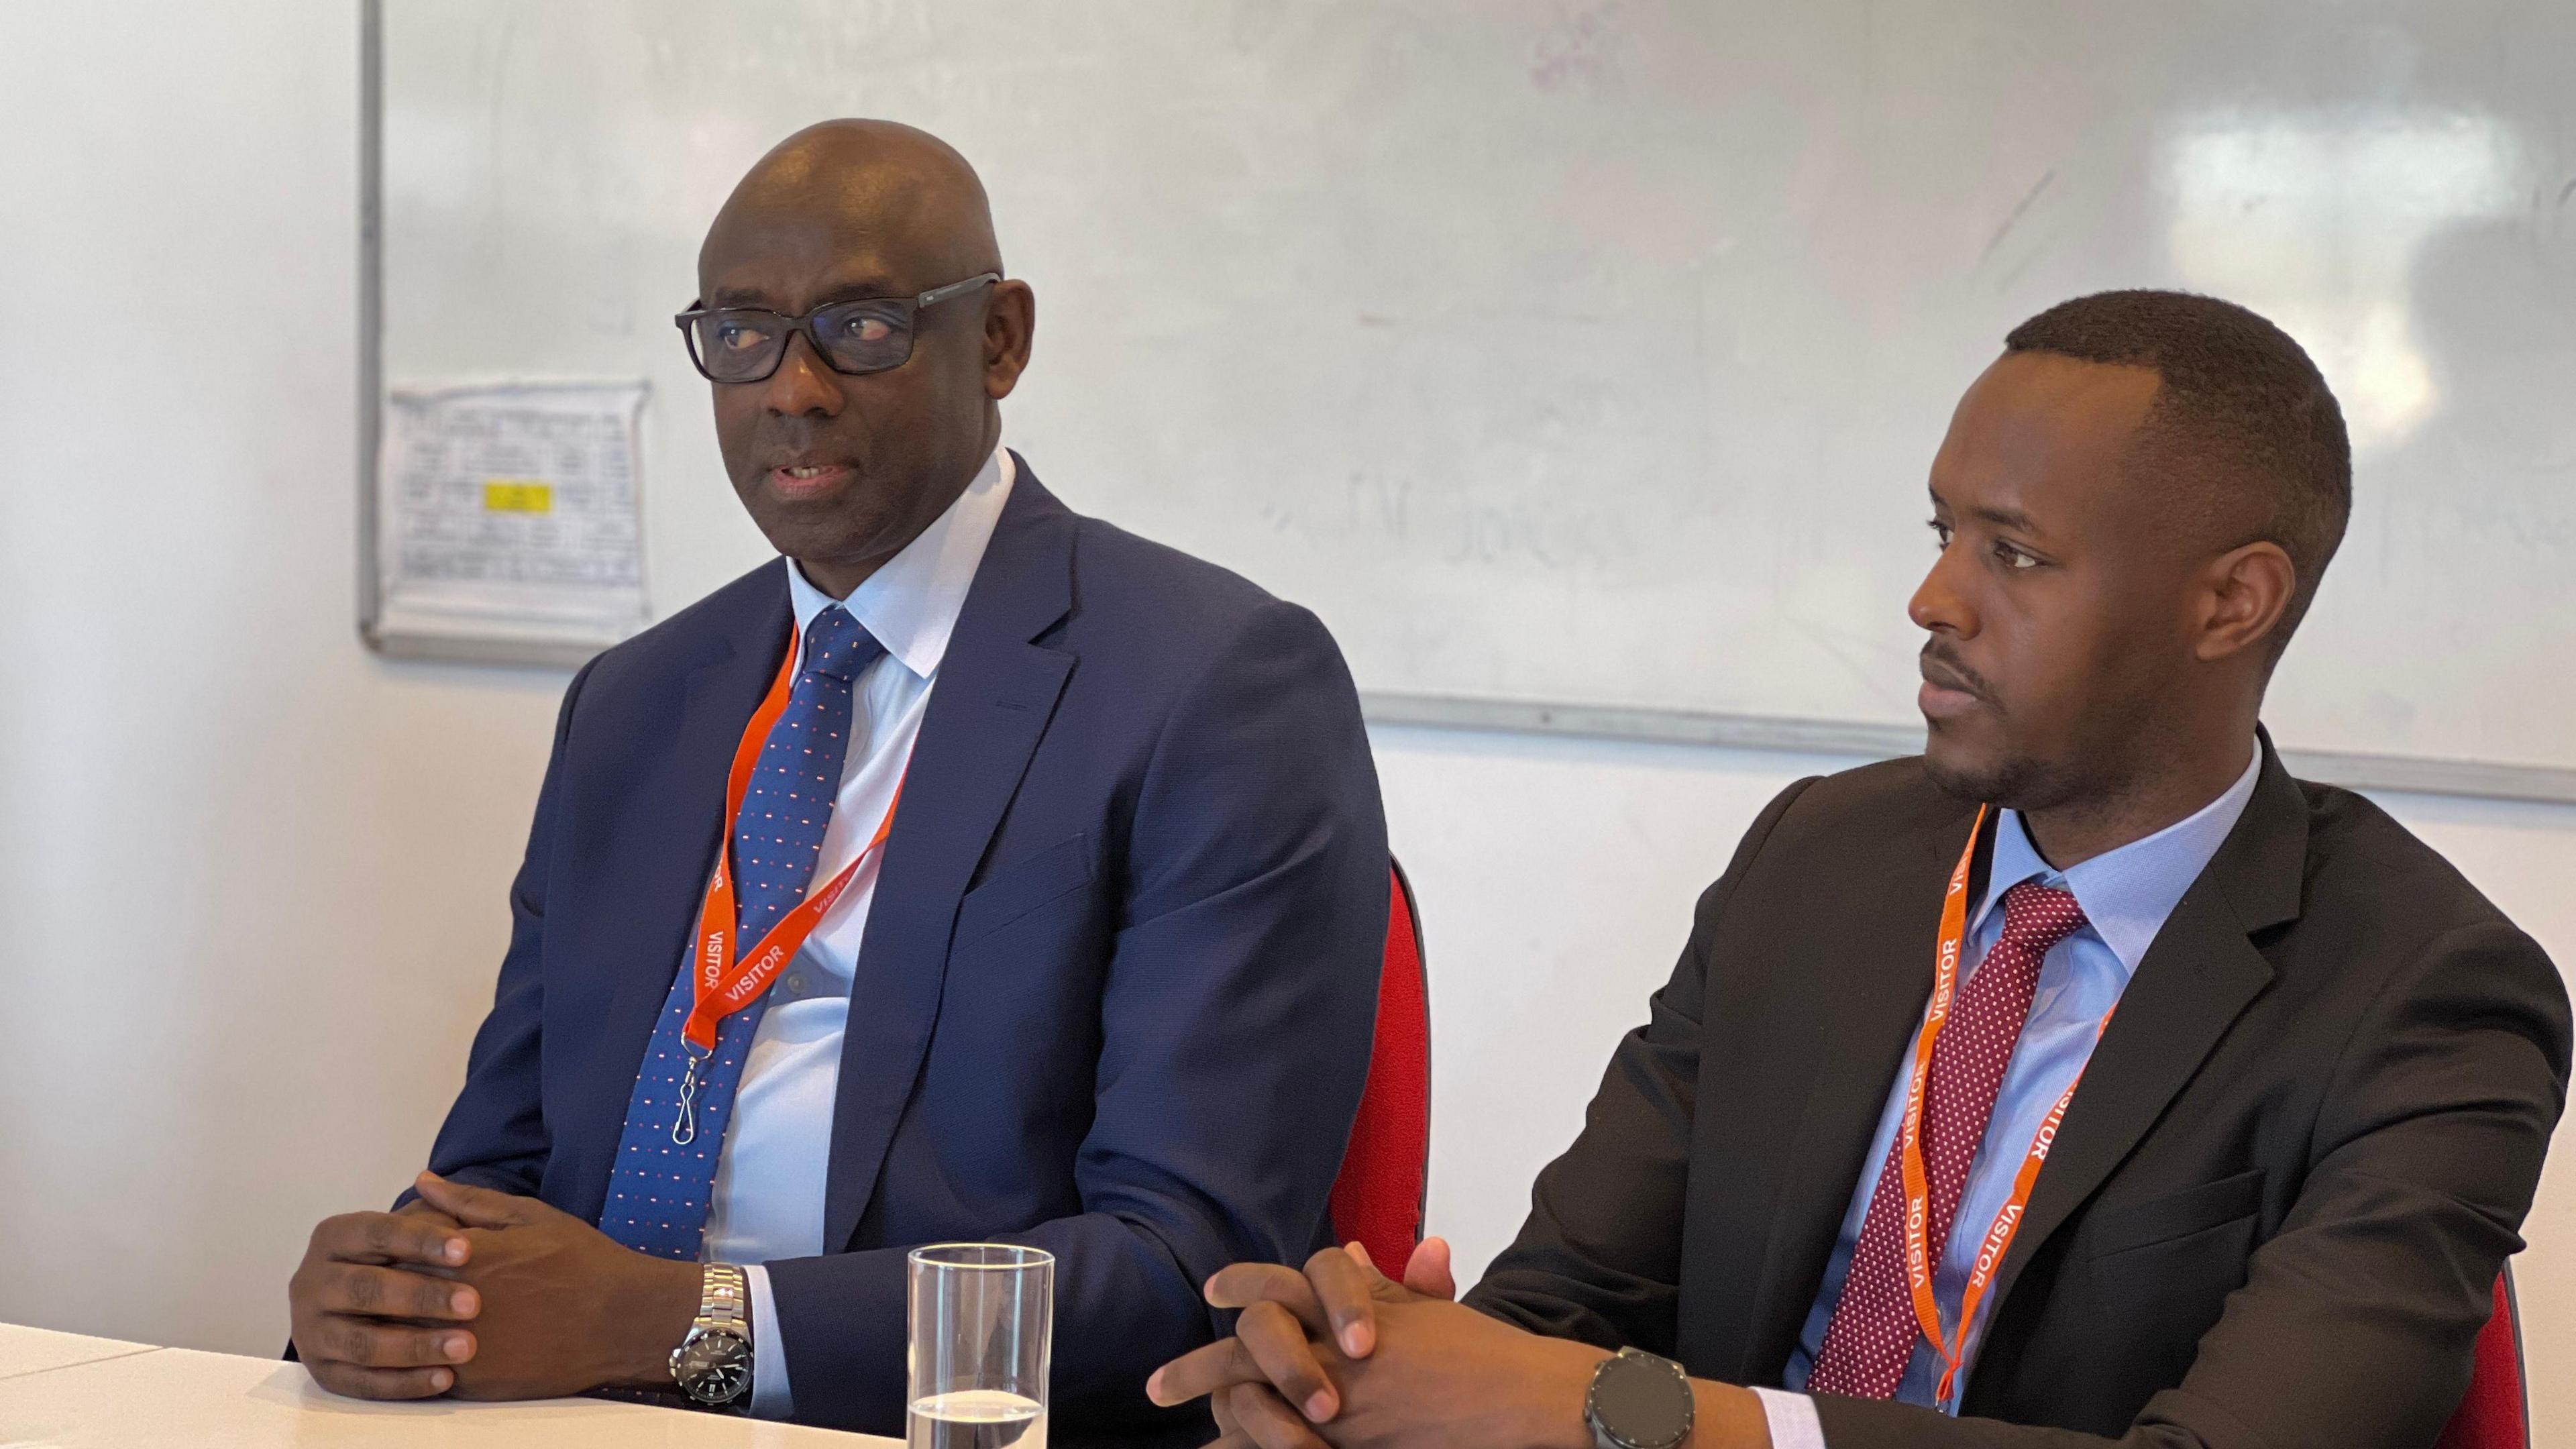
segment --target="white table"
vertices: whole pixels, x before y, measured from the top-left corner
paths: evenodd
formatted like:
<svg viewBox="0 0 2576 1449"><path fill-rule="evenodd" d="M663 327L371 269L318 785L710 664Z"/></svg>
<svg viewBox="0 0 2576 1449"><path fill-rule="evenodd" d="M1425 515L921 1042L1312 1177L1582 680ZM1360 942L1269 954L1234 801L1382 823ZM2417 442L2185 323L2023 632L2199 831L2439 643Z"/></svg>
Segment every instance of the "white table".
<svg viewBox="0 0 2576 1449"><path fill-rule="evenodd" d="M0 1325L0 1449L336 1449L395 1449L543 1445L563 1449L902 1449L899 1440L582 1398L493 1405L444 1400L382 1405L339 1398L317 1388L302 1367L277 1360L196 1352Z"/></svg>
<svg viewBox="0 0 2576 1449"><path fill-rule="evenodd" d="M154 1351L151 1345L27 1327L0 1325L0 1381L96 1361Z"/></svg>

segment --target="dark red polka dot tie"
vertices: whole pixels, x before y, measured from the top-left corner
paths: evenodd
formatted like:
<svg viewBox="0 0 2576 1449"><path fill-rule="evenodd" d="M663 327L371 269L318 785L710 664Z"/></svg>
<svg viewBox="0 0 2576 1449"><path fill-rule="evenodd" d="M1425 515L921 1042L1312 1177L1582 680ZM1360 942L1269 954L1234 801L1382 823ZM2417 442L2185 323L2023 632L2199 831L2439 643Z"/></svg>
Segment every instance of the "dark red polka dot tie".
<svg viewBox="0 0 2576 1449"><path fill-rule="evenodd" d="M1936 1044L1925 1090L1922 1132L1927 1191L1925 1242L1936 1266L1944 1252L1971 1165L1984 1137L2048 951L2086 924L2074 895L2025 881L2004 895L2005 923L2000 936L1965 984ZM1886 1400L1896 1392L1915 1346L1922 1338L1906 1280L1904 1232L1905 1199L1899 1142L1892 1143L1870 1202L1845 1283L1807 1385L1810 1392Z"/></svg>

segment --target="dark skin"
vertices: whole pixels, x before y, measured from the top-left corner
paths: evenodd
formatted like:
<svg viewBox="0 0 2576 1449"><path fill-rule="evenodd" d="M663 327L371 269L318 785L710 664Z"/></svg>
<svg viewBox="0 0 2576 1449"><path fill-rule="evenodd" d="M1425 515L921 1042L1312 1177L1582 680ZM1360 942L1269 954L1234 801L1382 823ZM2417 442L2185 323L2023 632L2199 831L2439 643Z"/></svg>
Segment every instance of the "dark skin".
<svg viewBox="0 0 2576 1449"><path fill-rule="evenodd" d="M396 1212L343 1214L318 1224L289 1289L296 1351L323 1387L351 1397L512 1399L566 1395L604 1386L670 1386L669 1358L694 1321L702 1292L701 1266L638 1254L548 1204L421 1175L418 1200ZM823 591L843 598L923 532L963 493L999 441L998 408L1030 361L1035 298L1025 283L1004 280L918 313L913 351L903 366L855 377L833 371L800 333L769 380L711 387L719 445L736 492L763 533ZM878 121L832 121L798 132L755 165L714 220L698 260L702 301L800 315L821 304L861 297L910 296L1001 267L985 196L971 168L942 142L910 128Z"/></svg>
<svg viewBox="0 0 2576 1449"><path fill-rule="evenodd" d="M1963 397L1931 471L1932 523L1940 550L1909 611L1930 636L1924 650L1927 769L1949 792L2021 810L2041 853L2061 870L2164 828L2215 800L2243 772L2297 571L2279 544L2248 539L2256 523L2231 502L2243 494L2160 472L2135 445L2162 381L2154 371L2024 353L1998 360ZM1453 1302L1445 1245L1432 1239L1396 1283L1352 1250L1320 1253L1301 1270L1249 1263L1224 1269L1206 1285L1211 1305L1241 1309L1236 1335L1164 1365L1147 1389L1158 1404L1210 1396L1228 1449L1435 1449L1519 1445L1590 1449L1581 1406L1601 1349L1529 1333ZM1767 1449L1770 1440L1758 1400L1746 1389L1694 1378L1697 1415L1689 1449Z"/></svg>
<svg viewBox="0 0 2576 1449"><path fill-rule="evenodd" d="M300 1357L323 1387L353 1398L409 1399L449 1392L473 1400L559 1397L603 1386L668 1386L668 1359L695 1317L702 1282L699 1266L635 1254L584 1223L536 1200L458 1184L424 1172L415 1184L422 1197L396 1213L348 1213L320 1223L290 1287L293 1336Z"/></svg>
<svg viewBox="0 0 2576 1449"><path fill-rule="evenodd" d="M912 357L900 368L855 376L834 372L800 333L771 379L711 388L720 449L738 495L767 538L825 592L843 598L911 542L962 493L999 441L999 407L1029 363L1034 327L1034 295L1025 283L1007 280L919 313ZM926 134L886 122L838 121L803 131L763 159L719 212L700 254L700 298L705 305L758 307L797 316L826 303L865 297L906 297L1002 267L982 187L961 157Z"/></svg>
<svg viewBox="0 0 2576 1449"><path fill-rule="evenodd" d="M2226 507L2177 506L2196 491L2192 481L2138 478L2129 448L2161 384L2152 369L2097 365L2044 354L2014 354L1997 361L1964 396L1931 471L1932 525L1943 549L1910 603L1911 619L1930 634L1923 651L1926 768L1952 794L2017 808L2045 858L2062 870L2184 818L2221 793L2245 769L2282 615L2295 590L2296 567L2278 543L2242 540L2258 525Z"/></svg>
<svg viewBox="0 0 2576 1449"><path fill-rule="evenodd" d="M1533 1334L1455 1302L1446 1242L1433 1238L1420 1245L1400 1284L1379 1274L1358 1245L1319 1252L1300 1271L1275 1265L1239 1264L1220 1271L1205 1287L1212 1306L1242 1309L1235 1335L1168 1363L1149 1380L1148 1397L1167 1406L1208 1395L1221 1433L1213 1449L1407 1449L1428 1446L1594 1449L1581 1409L1594 1371L1608 1353L1591 1345ZM1693 1379L1696 1418L1691 1449L1768 1449L1769 1437L1759 1400L1745 1388Z"/></svg>

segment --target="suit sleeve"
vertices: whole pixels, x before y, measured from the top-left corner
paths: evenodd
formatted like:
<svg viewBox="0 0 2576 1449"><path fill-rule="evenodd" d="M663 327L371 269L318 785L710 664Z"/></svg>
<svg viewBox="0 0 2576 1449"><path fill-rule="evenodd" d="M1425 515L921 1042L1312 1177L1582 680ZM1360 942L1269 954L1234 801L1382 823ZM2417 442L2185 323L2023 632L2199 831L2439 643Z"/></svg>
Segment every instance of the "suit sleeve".
<svg viewBox="0 0 2576 1449"><path fill-rule="evenodd" d="M2500 921L2448 933L2388 984L2349 1037L2312 1138L2309 1173L2280 1232L2251 1255L2246 1283L2229 1297L2180 1385L2155 1396L2121 1439L1941 1415L1909 1406L1819 1396L1816 1402L1831 1449L1907 1446L2060 1449L2105 1445L2360 1449L2432 1445L2468 1387L2472 1340L2490 1315L2492 1286L2531 1202L2568 1079L2570 1027L2565 987L2538 945Z"/></svg>
<svg viewBox="0 0 2576 1449"><path fill-rule="evenodd" d="M578 700L596 660L575 675L560 709L553 745L522 864L510 891L513 933L498 976L493 1007L476 1033L469 1055L466 1082L434 1142L428 1167L450 1179L513 1194L535 1197L550 1144L540 1102L541 1027L543 1002L542 943L549 858L567 751ZM406 1189L397 1207L417 1196Z"/></svg>
<svg viewBox="0 0 2576 1449"><path fill-rule="evenodd" d="M1666 1355L1674 1353L1684 1198L1691 1148L1710 939L1741 878L1810 779L1784 789L1749 828L1727 870L1698 901L1695 930L1670 980L1651 999L1649 1020L1619 1043L1574 1144L1537 1176L1530 1214L1514 1243L1492 1262L1484 1279L1466 1298L1469 1305L1538 1333L1609 1347L1635 1346Z"/></svg>
<svg viewBox="0 0 2576 1449"><path fill-rule="evenodd" d="M1092 1122L1074 1168L1084 1212L1008 1236L1057 1256L1054 1406L1059 1412L1182 1428L1181 1415L1154 1415L1141 1391L1152 1369L1215 1336L1199 1285L1232 1261L1300 1261L1320 1243L1328 1199L1366 1080L1389 901L1389 856L1373 767L1353 685L1329 634L1304 610L1273 603L1255 612L1177 701L1140 773L1127 845L1119 919L1105 976ZM904 1252L891 1248L771 1262L768 1266L801 1422L883 1429L899 1409L904 1370Z"/></svg>

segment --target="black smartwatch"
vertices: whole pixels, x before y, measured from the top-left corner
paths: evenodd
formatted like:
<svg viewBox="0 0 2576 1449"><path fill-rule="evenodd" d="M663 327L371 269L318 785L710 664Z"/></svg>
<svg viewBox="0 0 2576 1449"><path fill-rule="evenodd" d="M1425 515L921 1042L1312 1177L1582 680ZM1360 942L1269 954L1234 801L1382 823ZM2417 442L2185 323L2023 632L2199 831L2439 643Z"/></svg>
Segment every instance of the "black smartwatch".
<svg viewBox="0 0 2576 1449"><path fill-rule="evenodd" d="M1695 1401L1686 1371L1675 1362L1627 1347L1598 1365L1587 1395L1585 1417L1599 1449L1676 1449L1688 1439L1694 1423Z"/></svg>

